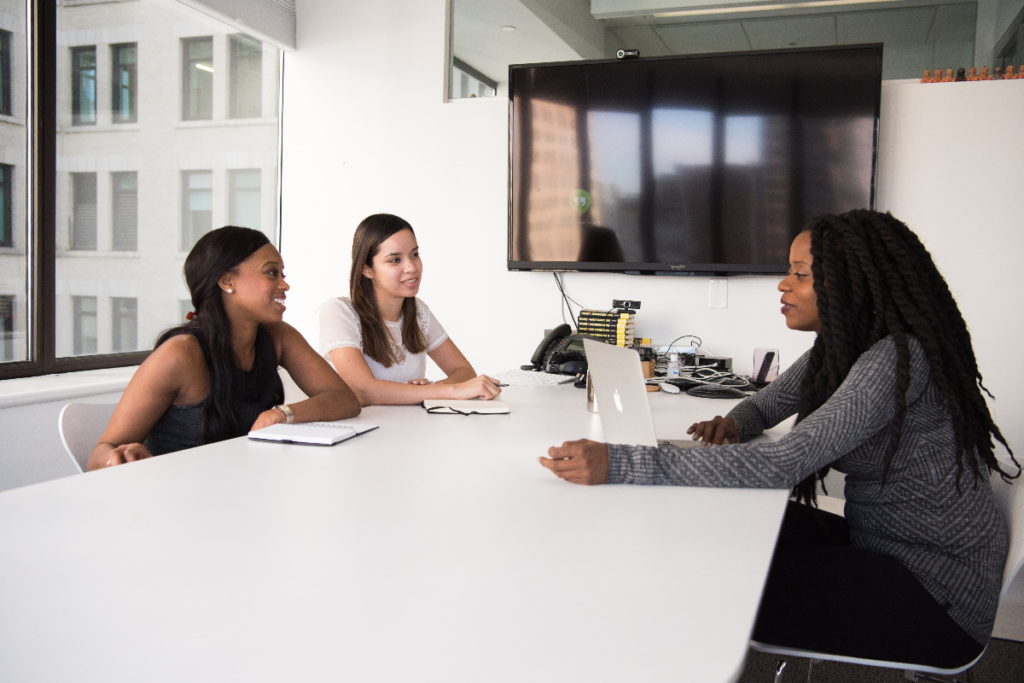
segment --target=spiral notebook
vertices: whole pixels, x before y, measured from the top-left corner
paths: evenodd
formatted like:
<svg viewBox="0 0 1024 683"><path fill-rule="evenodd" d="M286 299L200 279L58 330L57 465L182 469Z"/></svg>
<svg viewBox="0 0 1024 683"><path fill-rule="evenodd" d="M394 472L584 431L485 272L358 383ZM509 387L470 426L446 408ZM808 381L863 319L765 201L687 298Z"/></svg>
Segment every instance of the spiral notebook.
<svg viewBox="0 0 1024 683"><path fill-rule="evenodd" d="M297 423L290 424L280 423L248 432L248 438L256 440L262 440L293 444L301 444L330 446L378 428L377 425L355 423L344 421L334 421L332 422L319 422Z"/></svg>

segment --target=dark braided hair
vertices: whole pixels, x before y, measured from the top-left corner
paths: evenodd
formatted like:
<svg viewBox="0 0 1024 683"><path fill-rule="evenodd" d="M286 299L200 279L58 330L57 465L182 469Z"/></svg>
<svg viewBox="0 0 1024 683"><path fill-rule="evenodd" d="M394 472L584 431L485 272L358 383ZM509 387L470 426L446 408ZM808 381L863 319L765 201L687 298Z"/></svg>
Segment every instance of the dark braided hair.
<svg viewBox="0 0 1024 683"><path fill-rule="evenodd" d="M983 394L993 397L981 380L967 327L947 285L919 238L904 224L889 214L860 209L840 215L822 215L810 222L813 284L821 327L812 348L800 392L797 422L816 410L836 391L859 356L885 337L892 337L896 350L894 417L888 429L888 442L881 470L883 484L900 441L906 413L906 393L910 383L909 337L915 337L927 356L932 378L950 414L954 435L958 485L965 468L976 482L982 476L981 462L987 474L997 470L1004 479L1020 477L1020 466L990 414ZM816 483L829 471L825 468L793 488L798 501L815 502ZM1004 471L995 457L993 437L1005 447L1018 471L1014 476Z"/></svg>
<svg viewBox="0 0 1024 683"><path fill-rule="evenodd" d="M283 385L277 370L277 357L270 335L261 325L257 330L253 371L247 382L245 373L237 366L231 347L231 326L223 305L223 295L219 285L220 278L270 241L264 233L246 227L225 226L206 233L196 243L184 261L184 273L195 313L187 323L162 332L156 343L156 347L178 334L191 334L196 337L202 349L210 377L210 390L203 408L202 433L204 442L209 443L245 434L250 425L239 423L239 416L230 407L241 398L269 407L284 402Z"/></svg>

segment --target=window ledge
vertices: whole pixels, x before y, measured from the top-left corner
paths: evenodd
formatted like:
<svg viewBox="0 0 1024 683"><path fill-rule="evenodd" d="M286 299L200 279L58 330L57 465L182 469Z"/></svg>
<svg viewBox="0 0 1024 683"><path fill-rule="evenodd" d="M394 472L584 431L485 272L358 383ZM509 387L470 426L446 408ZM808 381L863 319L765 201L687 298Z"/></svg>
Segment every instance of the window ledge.
<svg viewBox="0 0 1024 683"><path fill-rule="evenodd" d="M32 404L79 398L100 394L119 392L125 389L137 366L124 367L55 374L32 377L8 379L0 381L0 409Z"/></svg>

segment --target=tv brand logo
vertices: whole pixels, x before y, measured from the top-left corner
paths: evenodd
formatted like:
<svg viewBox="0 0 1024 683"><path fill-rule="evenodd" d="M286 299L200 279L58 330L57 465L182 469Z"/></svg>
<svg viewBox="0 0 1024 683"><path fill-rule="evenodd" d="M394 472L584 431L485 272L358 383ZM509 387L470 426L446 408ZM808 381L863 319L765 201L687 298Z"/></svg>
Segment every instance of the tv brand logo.
<svg viewBox="0 0 1024 683"><path fill-rule="evenodd" d="M581 215L587 211L590 207L592 202L590 193L588 191L581 189L576 189L570 196L569 203Z"/></svg>

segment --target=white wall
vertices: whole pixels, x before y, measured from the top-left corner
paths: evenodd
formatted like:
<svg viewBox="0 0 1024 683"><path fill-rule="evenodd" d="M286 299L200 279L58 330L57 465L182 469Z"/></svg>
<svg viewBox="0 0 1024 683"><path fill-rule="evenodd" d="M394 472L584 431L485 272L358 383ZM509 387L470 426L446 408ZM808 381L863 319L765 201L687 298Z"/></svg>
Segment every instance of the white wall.
<svg viewBox="0 0 1024 683"><path fill-rule="evenodd" d="M544 331L561 321L560 302L551 274L506 272L507 189L507 102L496 98L442 102L444 59L444 0L393 0L371 3L300 2L298 6L298 51L286 57L284 130L283 251L292 288L287 319L312 339L316 340L315 308L322 299L346 292L352 231L363 216L384 210L407 217L417 230L426 269L421 294L479 371L500 372L526 362ZM648 277L602 274L570 274L566 277L569 293L587 308L607 308L614 297L642 300L637 332L664 344L685 332L700 335L711 354L733 356L736 369L750 371L754 346L778 347L785 365L807 348L810 338L785 329L778 311L777 278L747 277L730 279L728 309L709 309L707 278Z"/></svg>

